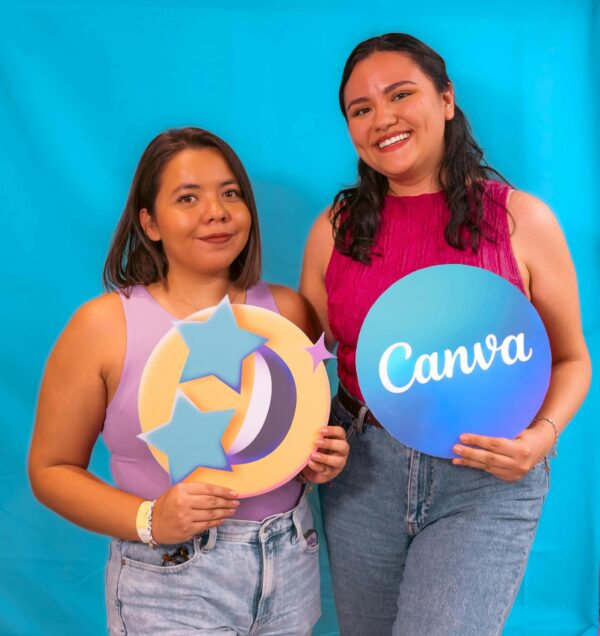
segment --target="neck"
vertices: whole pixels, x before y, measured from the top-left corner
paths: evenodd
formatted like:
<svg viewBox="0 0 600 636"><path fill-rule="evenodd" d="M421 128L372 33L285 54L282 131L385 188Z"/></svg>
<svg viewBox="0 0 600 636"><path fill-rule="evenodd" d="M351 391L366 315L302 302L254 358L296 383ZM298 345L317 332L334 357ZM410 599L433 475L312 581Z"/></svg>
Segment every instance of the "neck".
<svg viewBox="0 0 600 636"><path fill-rule="evenodd" d="M169 271L167 277L166 284L163 288L165 294L174 302L187 304L191 308L198 310L207 307L213 306L220 302L228 294L231 301L239 301L239 291L229 279L229 272L225 271L217 275L203 275Z"/></svg>
<svg viewBox="0 0 600 636"><path fill-rule="evenodd" d="M417 177L413 179L409 178L388 178L388 182L389 186L388 193L395 196L414 196L423 194L439 192L442 189L436 174L429 174L422 177Z"/></svg>

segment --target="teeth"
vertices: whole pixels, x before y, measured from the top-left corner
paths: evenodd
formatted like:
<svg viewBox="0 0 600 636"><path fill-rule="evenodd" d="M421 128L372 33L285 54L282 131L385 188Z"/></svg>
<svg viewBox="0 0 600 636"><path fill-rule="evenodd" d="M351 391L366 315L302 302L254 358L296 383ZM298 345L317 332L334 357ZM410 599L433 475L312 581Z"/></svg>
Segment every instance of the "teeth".
<svg viewBox="0 0 600 636"><path fill-rule="evenodd" d="M407 139L410 135L410 133L404 133L397 135L388 139L378 144L379 149L380 148L384 148L394 143Z"/></svg>

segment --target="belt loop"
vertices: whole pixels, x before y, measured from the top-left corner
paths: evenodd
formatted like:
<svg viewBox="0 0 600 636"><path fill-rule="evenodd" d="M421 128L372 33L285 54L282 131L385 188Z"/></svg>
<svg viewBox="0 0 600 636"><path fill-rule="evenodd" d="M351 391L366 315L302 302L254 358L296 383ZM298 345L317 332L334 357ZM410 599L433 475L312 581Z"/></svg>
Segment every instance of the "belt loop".
<svg viewBox="0 0 600 636"><path fill-rule="evenodd" d="M295 533L294 537L292 539L292 544L297 544L303 532L301 523L296 510L292 515L292 520L294 525Z"/></svg>
<svg viewBox="0 0 600 636"><path fill-rule="evenodd" d="M306 494L303 494L298 505L293 511L291 515L295 531L295 536L292 540L293 544L297 543L306 532L314 528L314 522L311 508L308 500Z"/></svg>
<svg viewBox="0 0 600 636"><path fill-rule="evenodd" d="M356 434L362 434L365 427L365 419L369 409L364 403L360 408L357 416L350 426L347 433L347 439L349 440Z"/></svg>
<svg viewBox="0 0 600 636"><path fill-rule="evenodd" d="M362 433L365 427L365 419L367 414L369 410L366 404L363 404L360 408L356 422L356 431L360 434Z"/></svg>
<svg viewBox="0 0 600 636"><path fill-rule="evenodd" d="M199 543L199 547L203 553L210 552L214 547L216 543L217 537L217 528L211 528L201 533L198 539Z"/></svg>

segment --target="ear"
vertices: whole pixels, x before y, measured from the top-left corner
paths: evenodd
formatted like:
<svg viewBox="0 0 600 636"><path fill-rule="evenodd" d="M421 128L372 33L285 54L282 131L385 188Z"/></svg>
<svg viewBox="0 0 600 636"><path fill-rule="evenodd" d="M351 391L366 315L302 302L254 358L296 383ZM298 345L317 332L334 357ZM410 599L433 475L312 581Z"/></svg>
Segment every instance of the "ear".
<svg viewBox="0 0 600 636"><path fill-rule="evenodd" d="M142 208L139 213L139 217L140 223L145 233L150 240L155 241L160 241L161 239L160 233L156 224L154 217L150 214L146 208Z"/></svg>
<svg viewBox="0 0 600 636"><path fill-rule="evenodd" d="M454 117L455 106L454 97L454 91L452 83L448 82L447 88L441 95L444 108L444 113L446 121L452 120Z"/></svg>

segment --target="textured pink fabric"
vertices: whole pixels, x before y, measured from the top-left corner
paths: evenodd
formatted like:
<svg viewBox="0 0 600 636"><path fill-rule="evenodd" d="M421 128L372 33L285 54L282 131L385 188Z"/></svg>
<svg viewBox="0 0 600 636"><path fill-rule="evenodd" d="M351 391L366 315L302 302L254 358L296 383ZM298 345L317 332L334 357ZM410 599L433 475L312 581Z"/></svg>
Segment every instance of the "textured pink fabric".
<svg viewBox="0 0 600 636"><path fill-rule="evenodd" d="M445 241L444 230L450 216L443 192L399 197L387 195L370 265L364 265L334 250L327 268L325 279L328 298L328 317L331 330L338 343L338 373L340 380L353 395L362 399L356 375L355 356L358 337L363 322L371 306L388 287L406 275L425 267L444 264L462 264L476 266L500 275L524 291L517 263L511 247L506 206L510 186L494 181L486 181L483 201L485 217L488 227L487 234L493 241L482 239L477 254L470 249L459 250L452 247Z"/></svg>
<svg viewBox="0 0 600 636"><path fill-rule="evenodd" d="M119 386L106 412L103 433L103 439L111 454L111 471L117 488L149 500L157 498L171 486L169 474L159 465L144 442L136 437L141 431L137 403L141 375L149 355L161 339L172 327L176 319L157 303L144 286L132 287L130 297L121 296L126 321L127 337L126 355ZM233 518L258 521L274 514L290 510L297 504L301 491L301 483L293 479L280 487L266 494L240 500L240 505ZM279 312L267 284L260 282L247 291L246 303Z"/></svg>

